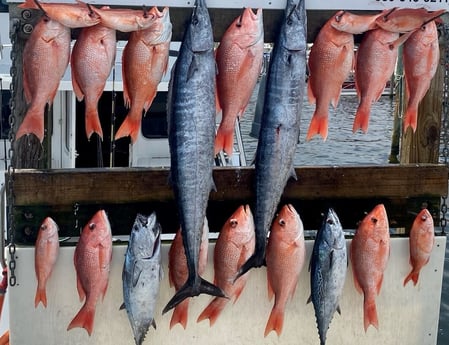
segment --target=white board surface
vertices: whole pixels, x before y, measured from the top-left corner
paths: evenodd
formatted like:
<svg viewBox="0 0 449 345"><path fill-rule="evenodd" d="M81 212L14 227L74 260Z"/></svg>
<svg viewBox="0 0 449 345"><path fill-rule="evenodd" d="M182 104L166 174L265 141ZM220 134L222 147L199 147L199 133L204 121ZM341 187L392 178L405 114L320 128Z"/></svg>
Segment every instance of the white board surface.
<svg viewBox="0 0 449 345"><path fill-rule="evenodd" d="M17 285L9 288L10 338L12 345L61 345L65 344L102 345L133 345L134 341L126 312L118 310L123 301L121 273L126 245L114 246L109 285L104 301L98 303L93 334L90 338L84 329L65 330L81 306L78 299L73 262L73 247L61 247L60 256L47 288L48 300L47 310L41 306L34 308L34 297L37 284L34 271L34 247L17 247ZM380 294L377 299L379 331L371 326L365 334L363 326L363 297L355 291L350 264L341 303L341 315L335 315L328 332L326 345L371 345L405 344L410 345L436 345L446 237L437 237L429 264L423 268L418 285L414 287L411 283L403 288L403 280L410 269L408 261L408 238L394 238L391 242L391 254ZM196 319L211 298L205 294L191 300L188 325L186 331L178 324L170 331L169 326L172 311L161 316L161 310L175 292L168 284L168 243L163 246L164 277L161 286L156 317L157 329L150 328L144 344L184 345L205 344L210 345L249 344L319 344L313 306L305 303L310 294L310 280L308 264L314 241L306 241L307 260L301 274L295 296L286 309L283 333L279 338L273 331L264 339L264 330L272 305L267 299L266 268L251 269L248 282L239 300L233 305L229 303L212 328L206 320L197 324ZM213 281L213 266L212 261L213 245L210 245L208 269L204 277Z"/></svg>

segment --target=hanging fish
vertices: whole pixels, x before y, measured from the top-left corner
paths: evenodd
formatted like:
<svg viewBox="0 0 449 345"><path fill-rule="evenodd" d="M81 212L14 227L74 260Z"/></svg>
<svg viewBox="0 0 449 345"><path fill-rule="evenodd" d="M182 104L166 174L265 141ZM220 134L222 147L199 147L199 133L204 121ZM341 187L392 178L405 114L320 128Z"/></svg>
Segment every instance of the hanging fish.
<svg viewBox="0 0 449 345"><path fill-rule="evenodd" d="M98 112L98 102L103 92L108 77L115 63L116 49L116 31L99 24L94 26L83 28L80 33L72 49L71 61L72 84L76 96L79 101L85 100L85 129L88 140L93 133L97 133L102 140L103 134Z"/></svg>
<svg viewBox="0 0 449 345"><path fill-rule="evenodd" d="M161 262L161 227L156 217L156 213L153 212L150 216L145 216L141 214L137 214L131 233L128 245L126 252L122 275L124 303L122 307L126 309L133 333L136 345L141 345L143 342L151 324L156 328L156 324L154 320L155 310L159 292L160 281L163 276L163 272Z"/></svg>
<svg viewBox="0 0 449 345"><path fill-rule="evenodd" d="M171 161L171 180L180 219L183 242L187 259L188 273L187 281L176 293L163 309L164 314L187 298L204 293L216 296L224 296L223 291L211 283L200 277L198 267L202 231L210 192L214 187L212 173L214 162L215 110L215 62L213 48L214 44L212 28L208 10L204 0L196 0L189 23L182 42L177 60L173 67L170 81L167 106L168 122L168 131Z"/></svg>
<svg viewBox="0 0 449 345"><path fill-rule="evenodd" d="M299 135L300 125L300 119L302 112L303 92L305 84L306 62L306 14L304 0L294 1L288 0L284 14L283 23L278 37L274 46L267 77L267 84L258 143L255 161L255 201L254 214L256 238L255 252L244 264L239 271L236 279L253 267L259 267L264 264L267 235L273 221L282 194L289 177L296 177L293 165L293 160Z"/></svg>
<svg viewBox="0 0 449 345"><path fill-rule="evenodd" d="M35 245L35 270L37 281L37 286L35 298L35 306L36 308L41 301L43 306L47 308L47 303L46 284L51 275L59 253L59 235L58 237L59 227L51 217L46 217L39 228L37 239Z"/></svg>
<svg viewBox="0 0 449 345"><path fill-rule="evenodd" d="M262 67L264 46L264 37L262 9L258 9L255 14L251 8L245 8L240 16L236 18L230 26L226 30L216 51L217 71L217 97L219 105L222 111L222 117L220 125L217 131L215 142L215 155L223 149L228 155L232 155L233 150L235 121L243 115L257 82Z"/></svg>
<svg viewBox="0 0 449 345"><path fill-rule="evenodd" d="M184 284L187 281L188 275L187 261L184 247L182 241L181 228L176 233L169 250L169 261L168 265L169 271L169 282L170 286L174 286L176 290L179 290ZM205 272L208 256L208 246L209 242L208 240L209 230L207 218L205 218L202 233L199 256L198 271L199 275L201 275ZM183 328L186 329L188 317L188 308L190 299L185 299L174 308L170 323L170 330L175 324L180 323Z"/></svg>
<svg viewBox="0 0 449 345"><path fill-rule="evenodd" d="M440 55L438 37L438 33L435 21L431 21L421 28L412 33L403 46L403 62L406 87L408 98L406 109L403 120L403 129L404 133L410 126L415 133L417 127L418 107L428 90L438 67Z"/></svg>
<svg viewBox="0 0 449 345"><path fill-rule="evenodd" d="M141 128L142 110L148 111L157 93L157 88L160 81L167 70L169 55L169 48L172 32L172 25L170 21L169 10L166 6L161 13L156 7L153 7L150 12L156 18L149 28L131 33L122 55L122 69L124 89L124 95L125 105L130 108L129 112L115 135L116 140L127 136L131 136L131 142L135 143Z"/></svg>
<svg viewBox="0 0 449 345"><path fill-rule="evenodd" d="M424 8L393 8L383 12L376 20L376 25L381 28L387 31L399 33L404 33L414 31L420 28L430 22L438 18L447 11L443 9L435 11L429 11Z"/></svg>
<svg viewBox="0 0 449 345"><path fill-rule="evenodd" d="M357 14L346 11L335 16L335 20L331 21L331 26L340 31L353 34L361 34L377 28L376 19L384 14L389 10L385 10L379 13L366 15L367 14Z"/></svg>
<svg viewBox="0 0 449 345"><path fill-rule="evenodd" d="M71 37L69 28L46 16L42 16L32 32L24 47L23 54L23 84L25 99L28 106L25 116L16 133L16 140L25 135L33 134L42 142L44 138L44 113L46 105L51 105L55 96L61 80L69 63Z"/></svg>
<svg viewBox="0 0 449 345"><path fill-rule="evenodd" d="M70 323L67 330L77 327L85 328L90 337L93 330L96 305L99 298L104 298L107 290L109 278L110 265L112 257L112 236L109 222L105 210L99 210L84 227L74 253L74 263L76 271L78 293L81 301L85 300L82 307Z"/></svg>
<svg viewBox="0 0 449 345"><path fill-rule="evenodd" d="M368 130L369 120L372 104L378 100L382 94L389 79L390 80L395 68L398 55L398 49L401 44L407 40L410 35L409 33L401 36L397 33L386 31L380 28L378 28L365 33L359 46L356 53L355 76L355 80L359 103L356 113L353 126L353 133L360 129L366 133Z"/></svg>
<svg viewBox="0 0 449 345"><path fill-rule="evenodd" d="M420 270L428 263L431 255L435 240L434 227L433 219L430 213L427 209L423 209L416 217L412 226L409 236L410 264L412 269L405 279L403 284L404 286L411 280L415 286L418 282Z"/></svg>
<svg viewBox="0 0 449 345"><path fill-rule="evenodd" d="M288 204L281 209L272 226L267 246L266 262L269 299L275 298L271 313L267 322L264 335L266 337L273 329L279 337L282 332L284 321L284 315L287 302L292 299L297 285L300 274L304 264L306 255L303 224L298 213L292 205Z"/></svg>
<svg viewBox="0 0 449 345"><path fill-rule="evenodd" d="M154 12L150 11L144 6L141 10L124 8L111 8L107 6L100 8L96 8L90 5L90 8L94 8L94 10L101 18L101 24L106 27L123 32L132 32L146 29L153 25L156 18Z"/></svg>
<svg viewBox="0 0 449 345"><path fill-rule="evenodd" d="M335 312L341 313L339 303L345 282L348 262L346 242L340 221L337 215L333 209L329 209L316 236L313 248L310 265L311 295L308 301L313 303L320 340L320 344L324 345L326 341L326 335Z"/></svg>
<svg viewBox="0 0 449 345"><path fill-rule="evenodd" d="M255 243L254 223L252 214L249 205L241 205L224 224L220 232L215 245L214 254L214 281L217 286L221 288L228 298L216 297L212 300L199 316L197 322L207 319L211 320L209 325L213 326L216 321L228 302L232 299L236 302L245 287L248 276L248 274L244 275L237 281L233 284L233 279L241 265L246 261L253 252Z"/></svg>
<svg viewBox="0 0 449 345"><path fill-rule="evenodd" d="M42 10L47 17L69 28L77 28L93 26L100 23L100 15L96 12L92 6L81 1L77 0L77 3L72 4L66 3L53 3L43 2L36 0L26 0L22 4L18 5L19 8L36 9Z"/></svg>
<svg viewBox="0 0 449 345"><path fill-rule="evenodd" d="M354 41L353 34L341 31L334 28L332 24L339 21L345 13L345 11L339 11L327 21L318 34L310 50L308 62L309 69L308 90L308 98L310 104L316 104L316 108L313 114L311 122L307 133L306 140L310 140L314 135L319 134L326 141L328 132L329 107L330 103L335 108L337 107L343 82L346 80L353 66L354 52Z"/></svg>
<svg viewBox="0 0 449 345"><path fill-rule="evenodd" d="M358 227L350 247L350 255L353 273L354 284L358 292L363 293L364 297L364 302L363 306L364 312L364 326L365 332L371 324L378 330L378 320L376 302L375 298L379 295L382 285L384 272L386 268L390 251L390 240L388 219L385 208L383 204L378 204L371 212L367 214Z"/></svg>

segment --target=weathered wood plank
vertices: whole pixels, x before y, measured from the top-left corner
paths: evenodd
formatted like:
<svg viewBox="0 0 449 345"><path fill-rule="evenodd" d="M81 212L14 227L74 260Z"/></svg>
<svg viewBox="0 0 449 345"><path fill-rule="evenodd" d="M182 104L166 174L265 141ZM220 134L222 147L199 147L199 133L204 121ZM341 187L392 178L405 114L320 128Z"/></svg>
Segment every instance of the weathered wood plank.
<svg viewBox="0 0 449 345"><path fill-rule="evenodd" d="M121 168L107 169L18 170L16 170L14 177L15 205L72 205L76 203L86 203L90 204L109 203L114 204L173 200L173 194L169 182L169 169L137 168L133 169ZM306 167L296 168L297 180L290 180L285 188L284 197L294 199L367 198L405 198L425 196L441 196L447 194L448 180L448 168L444 165L397 165L391 166L331 167ZM226 200L250 200L253 196L254 167L247 168L216 168L213 173L217 191L210 194L210 199L215 201Z"/></svg>

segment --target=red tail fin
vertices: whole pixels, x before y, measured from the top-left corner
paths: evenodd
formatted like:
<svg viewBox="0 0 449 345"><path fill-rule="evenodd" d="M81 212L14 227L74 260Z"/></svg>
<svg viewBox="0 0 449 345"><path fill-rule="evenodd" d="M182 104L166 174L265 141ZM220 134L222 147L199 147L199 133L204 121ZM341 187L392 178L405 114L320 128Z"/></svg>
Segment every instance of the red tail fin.
<svg viewBox="0 0 449 345"><path fill-rule="evenodd" d="M100 137L102 140L103 138L103 133L97 109L96 110L96 106L94 109L86 109L85 118L85 124L86 134L89 141L91 139L90 138L93 133L97 133Z"/></svg>
<svg viewBox="0 0 449 345"><path fill-rule="evenodd" d="M365 106L364 104L360 103L356 113L353 125L353 133L354 133L359 129L360 129L365 133L367 133L368 129L370 113L370 107Z"/></svg>
<svg viewBox="0 0 449 345"><path fill-rule="evenodd" d="M280 309L275 306L274 306L272 310L265 329L264 337L266 337L273 329L277 334L279 337L282 331L284 320L284 313Z"/></svg>
<svg viewBox="0 0 449 345"><path fill-rule="evenodd" d="M419 277L419 272L415 272L413 269L404 280L403 286L405 286L411 279L416 287Z"/></svg>
<svg viewBox="0 0 449 345"><path fill-rule="evenodd" d="M328 130L328 116L327 114L323 115L321 114L317 114L316 111L313 115L308 131L306 138L308 142L314 135L319 134L322 136L323 140L327 140Z"/></svg>
<svg viewBox="0 0 449 345"><path fill-rule="evenodd" d="M365 298L364 305L364 325L365 333L370 325L373 325L377 330L378 328L378 321L377 310L375 301L374 297L372 298Z"/></svg>
<svg viewBox="0 0 449 345"><path fill-rule="evenodd" d="M36 292L35 299L35 308L37 308L38 304L41 302L46 309L47 305L47 299L46 292L45 288L38 287Z"/></svg>
<svg viewBox="0 0 449 345"><path fill-rule="evenodd" d="M211 302L204 310L200 315L197 320L197 322L200 322L208 318L210 322L210 326L213 326L216 321L224 308L226 305L228 301L228 299L224 298L214 298Z"/></svg>
<svg viewBox="0 0 449 345"><path fill-rule="evenodd" d="M85 328L89 335L89 337L92 333L94 324L95 310L94 308L88 308L85 303L78 313L71 322L68 327L67 330L78 327Z"/></svg>
<svg viewBox="0 0 449 345"><path fill-rule="evenodd" d="M233 151L234 135L233 129L229 130L220 125L216 135L215 142L215 154L217 154L222 150L224 150L228 155L232 155Z"/></svg>
<svg viewBox="0 0 449 345"><path fill-rule="evenodd" d="M131 113L129 113L121 125L115 136L115 140L128 136L132 137L131 138L132 143L136 143L140 129L141 117L131 115Z"/></svg>
<svg viewBox="0 0 449 345"><path fill-rule="evenodd" d="M175 324L180 323L184 329L186 329L188 317L188 311L189 299L186 299L176 306L173 312L170 323L170 330Z"/></svg>
<svg viewBox="0 0 449 345"><path fill-rule="evenodd" d="M29 134L34 134L38 138L41 143L43 142L44 134L44 109L40 110L30 108L27 112L16 134L16 139L18 139L24 135Z"/></svg>
<svg viewBox="0 0 449 345"><path fill-rule="evenodd" d="M404 116L403 124L403 128L404 134L408 128L409 127L411 127L414 133L416 131L417 125L417 108L413 107L408 107Z"/></svg>

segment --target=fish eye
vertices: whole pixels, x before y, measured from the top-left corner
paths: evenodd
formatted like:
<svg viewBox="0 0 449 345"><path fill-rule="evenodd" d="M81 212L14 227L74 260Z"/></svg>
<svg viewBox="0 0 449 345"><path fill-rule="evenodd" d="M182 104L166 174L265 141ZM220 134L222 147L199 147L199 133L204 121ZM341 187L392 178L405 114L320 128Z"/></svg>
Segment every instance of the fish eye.
<svg viewBox="0 0 449 345"><path fill-rule="evenodd" d="M230 222L231 227L234 228L238 225L238 223L237 219L231 219Z"/></svg>
<svg viewBox="0 0 449 345"><path fill-rule="evenodd" d="M279 223L281 226L285 226L286 224L285 220L284 219L280 219L279 222Z"/></svg>
<svg viewBox="0 0 449 345"><path fill-rule="evenodd" d="M427 220L427 216L425 215L424 214L421 218L422 222L423 221Z"/></svg>
<svg viewBox="0 0 449 345"><path fill-rule="evenodd" d="M331 219L327 219L327 224L333 225L334 223L335 222Z"/></svg>
<svg viewBox="0 0 449 345"><path fill-rule="evenodd" d="M374 224L376 224L378 221L378 219L374 217L371 218L371 219Z"/></svg>
<svg viewBox="0 0 449 345"><path fill-rule="evenodd" d="M96 224L95 223L91 223L90 222L89 227L90 230L94 230L96 228Z"/></svg>
<svg viewBox="0 0 449 345"><path fill-rule="evenodd" d="M47 226L44 224L42 224L40 228L40 229L44 231L47 230Z"/></svg>

